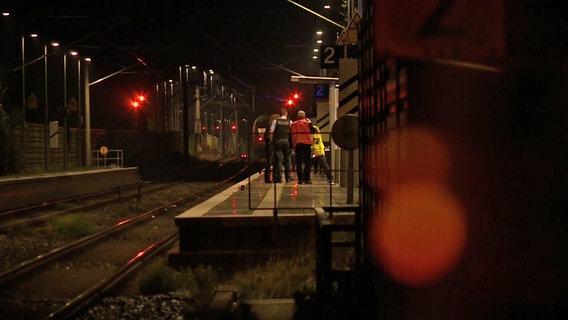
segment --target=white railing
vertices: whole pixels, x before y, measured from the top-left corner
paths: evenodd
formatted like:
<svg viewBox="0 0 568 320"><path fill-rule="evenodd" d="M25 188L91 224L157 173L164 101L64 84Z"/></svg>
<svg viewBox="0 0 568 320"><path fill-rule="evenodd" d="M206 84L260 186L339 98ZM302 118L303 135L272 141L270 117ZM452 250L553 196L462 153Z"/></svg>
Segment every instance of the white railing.
<svg viewBox="0 0 568 320"><path fill-rule="evenodd" d="M91 150L91 166L98 168L113 168L117 167L119 168L123 167L123 149L108 149L104 155L98 150Z"/></svg>

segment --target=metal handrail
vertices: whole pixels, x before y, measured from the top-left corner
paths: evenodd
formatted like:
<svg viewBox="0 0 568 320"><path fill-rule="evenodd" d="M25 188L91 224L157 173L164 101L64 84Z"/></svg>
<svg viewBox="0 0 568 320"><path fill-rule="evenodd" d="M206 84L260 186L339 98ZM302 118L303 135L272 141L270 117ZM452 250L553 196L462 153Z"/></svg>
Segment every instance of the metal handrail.
<svg viewBox="0 0 568 320"><path fill-rule="evenodd" d="M98 150L91 150L91 166L98 168L104 168L115 167L122 168L124 165L124 154L122 149L108 149L104 155Z"/></svg>

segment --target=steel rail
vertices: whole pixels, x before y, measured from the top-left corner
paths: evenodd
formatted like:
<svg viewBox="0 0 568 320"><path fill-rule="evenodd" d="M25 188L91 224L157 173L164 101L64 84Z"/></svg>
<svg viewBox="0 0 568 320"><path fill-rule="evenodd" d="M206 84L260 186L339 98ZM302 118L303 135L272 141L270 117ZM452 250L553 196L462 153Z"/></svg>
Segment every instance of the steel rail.
<svg viewBox="0 0 568 320"><path fill-rule="evenodd" d="M73 252L108 236L123 229L133 226L155 215L163 212L167 212L167 208L171 207L184 202L198 195L214 190L219 187L219 182L209 187L190 194L168 203L140 214L129 219L124 220L111 227L102 230L73 242L52 250L46 253L24 262L0 274L0 288L1 288L36 269L56 259ZM247 166L239 171L240 172L222 181L225 182L243 173Z"/></svg>
<svg viewBox="0 0 568 320"><path fill-rule="evenodd" d="M178 240L178 233L176 232L165 237L158 242L151 245L141 253L137 254L125 264L114 272L110 277L104 279L100 282L76 296L76 297L49 315L46 319L74 319L102 297L126 280L130 276L142 267L144 262L147 261L171 246L174 242Z"/></svg>
<svg viewBox="0 0 568 320"><path fill-rule="evenodd" d="M0 221L11 219L9 218L3 218L19 212L22 213L29 210L44 208L58 204L72 201L90 199L98 196L102 196L118 192L117 198L107 199L90 204L67 209L27 219L20 221L9 223L0 223L0 232L22 226L32 225L41 223L53 217L68 214L79 211L89 210L103 205L115 203L115 202L130 199L136 197L140 199L142 194L153 192L168 188L177 184L182 183L181 179L192 172L204 172L203 167L214 165L211 163L204 163L192 169L182 173L171 182L148 189L142 191L143 182L127 186L118 187L107 191L101 191L81 196L73 197L66 199L62 199L24 208L20 208L2 212L0 214ZM134 188L138 188L137 192L124 195L121 193ZM224 158L218 161L225 161Z"/></svg>

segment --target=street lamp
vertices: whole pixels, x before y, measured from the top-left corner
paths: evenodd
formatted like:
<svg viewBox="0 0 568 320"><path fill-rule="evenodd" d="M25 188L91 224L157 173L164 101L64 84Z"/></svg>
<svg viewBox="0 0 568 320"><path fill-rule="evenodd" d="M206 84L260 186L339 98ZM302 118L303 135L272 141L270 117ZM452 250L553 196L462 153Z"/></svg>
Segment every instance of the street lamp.
<svg viewBox="0 0 568 320"><path fill-rule="evenodd" d="M67 96L67 53L64 53L63 56L63 107L64 127L63 140L64 144L63 149L63 166L64 170L67 169L67 138L68 140L67 132L68 126L67 119L68 115Z"/></svg>
<svg viewBox="0 0 568 320"><path fill-rule="evenodd" d="M63 148L64 152L64 158L63 165L64 169L67 169L68 156L68 145L69 141L68 132L68 119L70 112L70 108L69 103L72 103L76 108L76 101L68 101L67 86L67 51L63 56L63 101L64 131L63 135L64 139L64 144ZM77 51L70 51L69 54L73 57L79 56ZM77 78L80 83L79 76L78 78Z"/></svg>
<svg viewBox="0 0 568 320"><path fill-rule="evenodd" d="M44 117L44 170L47 171L48 169L48 144L50 136L49 133L49 123L48 119L49 115L48 94L48 53L47 49L48 45L44 43L44 92L45 96ZM54 41L49 44L53 47L58 47L60 43Z"/></svg>
<svg viewBox="0 0 568 320"><path fill-rule="evenodd" d="M22 123L21 127L22 141L22 147L25 155L25 134L26 112L26 92L25 69L25 36L22 36L21 39L22 62Z"/></svg>
<svg viewBox="0 0 568 320"><path fill-rule="evenodd" d="M84 88L85 110L85 166L90 169L91 163L91 154L90 149L91 151L90 122L90 87L89 72L89 68L91 60L90 58L84 58L87 63L84 68Z"/></svg>
<svg viewBox="0 0 568 320"><path fill-rule="evenodd" d="M22 140L22 147L25 153L25 135L26 113L27 102L26 99L26 59L25 40L26 36L22 34L21 41L21 52L22 64L21 68L22 76L22 124L21 128ZM31 33L29 36L32 38L36 38L39 36L35 33ZM30 63L30 64L39 60L37 59Z"/></svg>
<svg viewBox="0 0 568 320"><path fill-rule="evenodd" d="M47 73L48 69L47 60L47 46L48 45L44 44L44 93L45 97L44 106L44 170L47 171L48 169L48 141L49 137L48 122L48 88L47 90L48 84L48 78Z"/></svg>
<svg viewBox="0 0 568 320"><path fill-rule="evenodd" d="M79 167L82 163L81 151L82 131L81 119L82 118L81 105L82 98L81 91L81 59L77 59L77 95L78 93L77 100L77 154L78 158L77 161Z"/></svg>

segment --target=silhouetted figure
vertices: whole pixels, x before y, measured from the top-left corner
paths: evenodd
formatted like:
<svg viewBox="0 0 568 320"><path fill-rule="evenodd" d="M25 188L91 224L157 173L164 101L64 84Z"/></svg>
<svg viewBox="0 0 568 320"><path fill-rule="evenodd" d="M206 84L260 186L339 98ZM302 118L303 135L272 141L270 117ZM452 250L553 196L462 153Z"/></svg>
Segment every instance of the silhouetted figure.
<svg viewBox="0 0 568 320"><path fill-rule="evenodd" d="M271 123L270 130L270 140L272 141L274 149L274 154L276 158L276 164L273 168L273 182L278 183L282 182L282 170L284 170L286 182L292 181L290 173L290 128L292 121L288 119L288 111L284 106L281 110L281 115Z"/></svg>
<svg viewBox="0 0 568 320"><path fill-rule="evenodd" d="M270 126L273 121L277 119L281 115L277 114L272 114L269 119L268 124L263 137L265 142L265 157L266 159L264 177L265 183L271 183L271 176L272 168L275 164L275 154L274 145L271 140L270 133Z"/></svg>

